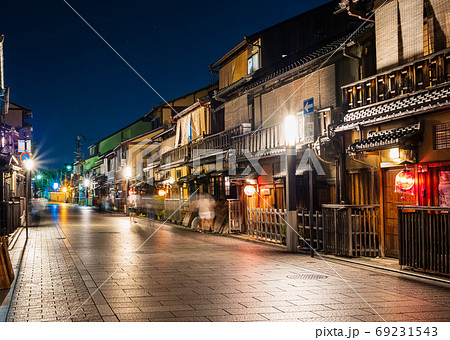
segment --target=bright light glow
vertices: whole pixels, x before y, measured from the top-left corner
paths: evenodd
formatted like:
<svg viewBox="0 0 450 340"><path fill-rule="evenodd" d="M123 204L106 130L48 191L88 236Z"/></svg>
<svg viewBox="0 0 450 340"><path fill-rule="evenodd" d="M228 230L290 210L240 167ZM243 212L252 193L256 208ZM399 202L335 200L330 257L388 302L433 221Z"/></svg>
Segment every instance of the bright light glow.
<svg viewBox="0 0 450 340"><path fill-rule="evenodd" d="M36 178L39 180L43 179L42 178L42 175L38 174Z"/></svg>
<svg viewBox="0 0 450 340"><path fill-rule="evenodd" d="M390 158L396 163L400 163L401 161L400 156L400 152L399 148L391 148L389 152Z"/></svg>
<svg viewBox="0 0 450 340"><path fill-rule="evenodd" d="M175 181L173 177L172 177L168 178L169 179L163 181L162 184L167 185L172 185Z"/></svg>
<svg viewBox="0 0 450 340"><path fill-rule="evenodd" d="M56 190L58 189L59 185L58 183L54 183L53 185L53 189Z"/></svg>
<svg viewBox="0 0 450 340"><path fill-rule="evenodd" d="M244 192L247 196L251 196L255 194L256 192L256 188L252 185L248 185L244 187Z"/></svg>
<svg viewBox="0 0 450 340"><path fill-rule="evenodd" d="M124 170L124 175L126 179L129 179L132 175L132 169L130 167L126 167Z"/></svg>
<svg viewBox="0 0 450 340"><path fill-rule="evenodd" d="M292 115L289 115L285 117L284 126L284 132L286 140L286 146L295 146L298 136L298 121L296 116Z"/></svg>
<svg viewBox="0 0 450 340"><path fill-rule="evenodd" d="M166 192L166 191L161 189L161 190L158 191L158 195L162 197L165 196Z"/></svg>
<svg viewBox="0 0 450 340"><path fill-rule="evenodd" d="M84 187L88 187L90 184L90 180L87 178L85 178L83 184L84 182Z"/></svg>
<svg viewBox="0 0 450 340"><path fill-rule="evenodd" d="M257 181L254 179L248 179L247 177L246 182L253 185L256 185Z"/></svg>
<svg viewBox="0 0 450 340"><path fill-rule="evenodd" d="M62 190L65 194L66 193L68 189L66 188L68 187L63 187Z"/></svg>
<svg viewBox="0 0 450 340"><path fill-rule="evenodd" d="M262 196L266 196L270 195L270 189L268 188L262 188L260 191Z"/></svg>
<svg viewBox="0 0 450 340"><path fill-rule="evenodd" d="M28 159L24 161L25 168L28 170L32 170L34 166L34 163L32 159Z"/></svg>
<svg viewBox="0 0 450 340"><path fill-rule="evenodd" d="M396 176L395 181L395 185L396 189L402 191L406 191L411 190L413 186L415 181L414 176L411 172L404 170L405 171L400 171Z"/></svg>

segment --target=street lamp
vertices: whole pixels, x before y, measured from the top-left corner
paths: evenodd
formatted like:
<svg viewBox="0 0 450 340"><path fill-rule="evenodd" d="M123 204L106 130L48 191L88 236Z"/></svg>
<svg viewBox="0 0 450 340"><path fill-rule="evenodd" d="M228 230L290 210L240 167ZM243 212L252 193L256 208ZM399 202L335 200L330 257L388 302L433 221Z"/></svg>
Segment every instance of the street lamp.
<svg viewBox="0 0 450 340"><path fill-rule="evenodd" d="M30 171L33 169L34 165L34 163L32 159L28 159L24 161L24 164L27 170Z"/></svg>
<svg viewBox="0 0 450 340"><path fill-rule="evenodd" d="M68 189L66 189L68 188L64 186L62 189L62 190L64 194L64 203L66 203L66 193Z"/></svg>
<svg viewBox="0 0 450 340"><path fill-rule="evenodd" d="M296 187L296 155L297 157L296 148L296 144L298 132L298 123L297 118L293 115L288 115L285 119L284 129L286 141L286 208L287 212L286 219L287 225L285 229L286 235L287 252L296 252L298 244L297 225L297 210Z"/></svg>
<svg viewBox="0 0 450 340"><path fill-rule="evenodd" d="M26 169L25 184L26 184L25 191L26 198L25 199L26 204L25 211L25 219L26 235L26 239L28 239L28 235L29 235L28 231L29 223L30 202L31 182L31 170L32 170L34 166L34 162L32 159L28 159L24 161L24 165Z"/></svg>
<svg viewBox="0 0 450 340"><path fill-rule="evenodd" d="M126 214L128 217L129 213L127 206L128 199L129 185L129 179L130 179L132 174L132 170L131 167L127 166L124 170L124 175L126 179L126 193L125 198Z"/></svg>

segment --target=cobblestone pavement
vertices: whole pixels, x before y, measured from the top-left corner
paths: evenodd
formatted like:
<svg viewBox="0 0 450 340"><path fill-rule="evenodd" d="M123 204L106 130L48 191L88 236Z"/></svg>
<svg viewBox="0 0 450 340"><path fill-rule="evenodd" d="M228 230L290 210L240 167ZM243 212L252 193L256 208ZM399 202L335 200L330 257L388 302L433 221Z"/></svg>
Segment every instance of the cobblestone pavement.
<svg viewBox="0 0 450 340"><path fill-rule="evenodd" d="M33 229L8 320L13 321L45 321L68 320L81 321L349 321L450 321L450 291L448 286L369 268L325 261L300 254L287 254L279 247L248 242L227 237L196 233L173 226L154 224L144 218L130 226L129 219L120 215L102 214L90 208L64 205L50 205L50 213L57 223Z"/></svg>

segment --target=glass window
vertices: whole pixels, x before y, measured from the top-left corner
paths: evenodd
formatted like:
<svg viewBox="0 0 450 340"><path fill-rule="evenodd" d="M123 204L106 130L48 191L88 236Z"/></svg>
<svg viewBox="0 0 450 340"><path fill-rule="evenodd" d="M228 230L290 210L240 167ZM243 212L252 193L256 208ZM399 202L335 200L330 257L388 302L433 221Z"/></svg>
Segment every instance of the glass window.
<svg viewBox="0 0 450 340"><path fill-rule="evenodd" d="M226 196L230 196L230 181L228 176L226 176L224 180L225 182L225 194Z"/></svg>
<svg viewBox="0 0 450 340"><path fill-rule="evenodd" d="M248 74L249 74L259 69L259 53L256 53L249 58L248 59Z"/></svg>

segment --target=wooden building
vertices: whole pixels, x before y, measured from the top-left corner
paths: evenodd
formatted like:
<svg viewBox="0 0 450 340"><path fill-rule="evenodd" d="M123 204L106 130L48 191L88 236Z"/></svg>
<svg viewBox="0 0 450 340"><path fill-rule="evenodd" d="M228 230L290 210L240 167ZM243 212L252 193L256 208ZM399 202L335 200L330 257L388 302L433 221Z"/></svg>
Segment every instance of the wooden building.
<svg viewBox="0 0 450 340"><path fill-rule="evenodd" d="M374 48L372 24L358 30L359 21L341 13L335 14L338 2L330 2L247 37L212 65L211 69L219 74L219 88L214 97L220 104L215 110L220 118L222 113L225 133L230 135L232 154L228 152L227 163L236 163L236 171L229 176L229 181L237 186L237 197L241 202L246 227L251 228L248 218L249 209L258 213L266 209L285 210L285 172L284 168L285 142L283 123L286 116L292 114L297 117L299 136L296 147L299 167L297 171L298 210L318 210L322 204L336 202L336 155L340 154L339 146L328 140L328 126L339 119L341 101L340 86L358 79L362 73L370 72L370 61L369 51ZM312 174L312 186L308 185L310 173L300 160L306 155L319 155L319 169ZM257 189L253 196L246 196L242 189L249 184ZM365 58L364 69L360 64L361 58ZM305 102L309 105L305 113ZM354 54L364 54L360 58Z"/></svg>
<svg viewBox="0 0 450 340"><path fill-rule="evenodd" d="M450 2L442 0L415 0L407 1L393 0L380 7L381 0L372 5L370 1L363 1L357 5L350 1L344 2L349 11L355 10L367 17L375 11L376 74L342 87L344 110L341 123L332 129L333 137L343 141L346 153L345 164L346 191L344 195L346 202L354 204L379 204L380 225L378 231L382 255L401 258L399 263L437 271L448 272L448 249L446 254L442 250L449 241L449 229L442 223L447 224L450 189ZM412 262L411 256L419 253L423 254ZM428 207L442 207L442 210L434 209ZM407 215L409 223L403 219ZM410 206L410 210L401 207ZM412 232L417 234L408 236Z"/></svg>

